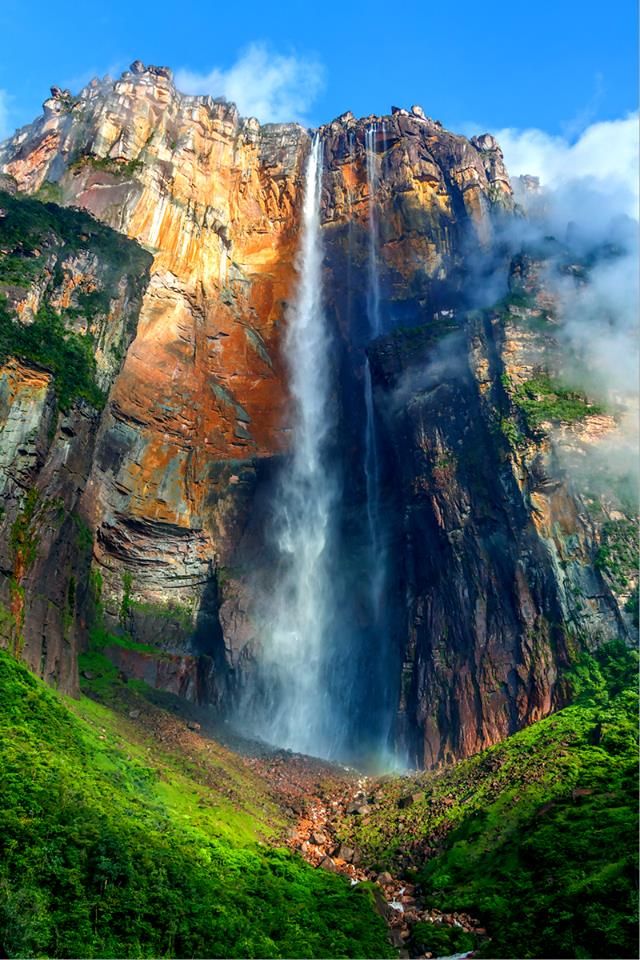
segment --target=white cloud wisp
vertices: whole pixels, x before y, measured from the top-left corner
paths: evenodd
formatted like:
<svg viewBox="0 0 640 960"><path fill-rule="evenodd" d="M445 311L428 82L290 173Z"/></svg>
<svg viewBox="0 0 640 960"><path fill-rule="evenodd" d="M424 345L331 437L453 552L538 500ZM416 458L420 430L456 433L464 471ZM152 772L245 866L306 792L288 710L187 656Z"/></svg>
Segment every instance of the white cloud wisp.
<svg viewBox="0 0 640 960"><path fill-rule="evenodd" d="M251 44L228 70L215 67L208 73L197 73L187 69L177 70L176 87L188 94L209 94L215 97L223 96L236 104L242 116L255 117L262 122L304 122L311 106L322 89L324 82L324 71L320 62L301 58L293 54L288 56L272 52L263 44Z"/></svg>

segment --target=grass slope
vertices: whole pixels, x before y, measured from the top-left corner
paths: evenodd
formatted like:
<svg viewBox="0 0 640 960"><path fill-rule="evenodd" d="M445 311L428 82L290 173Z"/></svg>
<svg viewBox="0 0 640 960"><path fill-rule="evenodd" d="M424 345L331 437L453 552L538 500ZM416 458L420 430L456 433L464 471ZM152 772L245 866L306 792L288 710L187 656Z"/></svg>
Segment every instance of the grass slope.
<svg viewBox="0 0 640 960"><path fill-rule="evenodd" d="M234 765L220 748L203 746L200 756L180 755L147 738L132 722L86 697L74 702L60 697L4 652L0 654L0 946L6 956L159 957L392 957L384 923L373 909L371 892L365 887L352 890L342 878L311 868L286 851L274 849L260 841L284 825L264 787L237 760Z"/></svg>
<svg viewBox="0 0 640 960"><path fill-rule="evenodd" d="M584 655L572 673L576 703L492 748L445 771L414 778L392 778L382 788L380 802L374 805L367 823L348 817L341 826L342 840L358 845L366 857L382 867L402 863L408 851L417 864L426 851L426 862L413 877L420 882L428 902L445 910L467 910L485 922L492 940L482 952L489 957L637 957L637 844L638 820L637 719L637 659L616 642L595 658ZM406 808L398 803L412 793L417 799Z"/></svg>

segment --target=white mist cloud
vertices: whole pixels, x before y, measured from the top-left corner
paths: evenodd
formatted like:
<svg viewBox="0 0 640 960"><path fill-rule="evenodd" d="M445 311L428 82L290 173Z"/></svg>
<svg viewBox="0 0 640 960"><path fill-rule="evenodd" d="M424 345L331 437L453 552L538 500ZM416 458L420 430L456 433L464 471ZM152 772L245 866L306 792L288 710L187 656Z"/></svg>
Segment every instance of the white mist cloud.
<svg viewBox="0 0 640 960"><path fill-rule="evenodd" d="M609 478L632 478L631 489L638 479L638 387L640 294L638 268L639 138L637 113L622 118L590 124L575 141L536 130L506 129L494 132L503 150L510 176L529 174L540 177L542 193L517 196L531 216L513 222L510 242L527 246L550 235L556 237L575 258L590 264L586 284L550 264L545 283L556 294L559 310L558 336L563 371L569 384L581 386L589 395L605 400L618 414L618 429L591 449L580 470L586 475L600 473L606 463Z"/></svg>
<svg viewBox="0 0 640 960"><path fill-rule="evenodd" d="M505 128L494 133L503 150L508 171L512 177L527 174L538 176L545 187L557 191L578 182L601 196L602 202L607 202L609 216L623 213L631 217L638 217L639 188L638 177L639 149L638 114L631 114L625 118L595 123L587 127L574 143L563 137L551 135L539 129L525 129Z"/></svg>
<svg viewBox="0 0 640 960"><path fill-rule="evenodd" d="M241 115L255 117L262 122L304 121L311 106L322 89L324 82L324 70L319 62L294 55L284 55L273 52L264 44L252 44L243 52L235 63L227 70L214 67L209 73L203 74L184 69L178 70L176 74L176 86L183 92L193 94L209 94L215 97L223 96L237 105Z"/></svg>

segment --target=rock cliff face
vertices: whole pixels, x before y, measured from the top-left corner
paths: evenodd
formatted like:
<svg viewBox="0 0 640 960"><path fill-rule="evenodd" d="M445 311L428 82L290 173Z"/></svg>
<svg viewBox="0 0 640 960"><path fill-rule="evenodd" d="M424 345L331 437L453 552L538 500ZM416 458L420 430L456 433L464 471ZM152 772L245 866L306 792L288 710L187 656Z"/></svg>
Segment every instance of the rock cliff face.
<svg viewBox="0 0 640 960"><path fill-rule="evenodd" d="M82 213L44 205L0 192L0 288L4 295L0 301L0 418L2 525L0 544L0 634L16 653L20 653L43 677L69 691L77 689L77 642L84 632L82 611L86 596L91 558L92 536L81 501L92 466L102 407L134 335L151 259L140 247Z"/></svg>
<svg viewBox="0 0 640 960"><path fill-rule="evenodd" d="M407 593L403 682L400 697L398 735L404 734L408 756L425 767L471 754L554 710L567 697L561 676L582 644L591 647L608 638L627 634L624 618L602 571L595 568L599 525L591 515L579 484L572 484L562 457L570 451L584 457L601 435L614 429L612 418L584 407L579 419L550 436L551 422L532 429L517 402L518 383L528 383L540 369L540 352L557 346L551 333L530 330L528 313L539 315L536 309L514 313L508 310L473 313L456 330L427 328L398 334L375 344L372 352L380 407L393 455L393 475L400 481L401 520L397 548Z"/></svg>
<svg viewBox="0 0 640 960"><path fill-rule="evenodd" d="M78 97L54 89L41 118L0 147L0 166L11 189L89 212L77 229L117 231L134 254L126 270L104 282L100 245L51 253L42 277L0 278L11 312L27 330L43 304L64 315L68 331L90 332L96 347L95 385L110 394L102 411L80 396L59 413L51 362L30 363L22 346L5 349L0 450L6 508L2 566L6 576L4 632L35 668L71 691L76 685L75 647L88 644L84 617L117 636L107 651L122 673L228 711L249 677L260 636L252 594L269 576L268 524L271 477L288 445L290 414L282 340L285 308L295 289L303 168L311 136L298 125L264 125L240 118L233 104L177 93L169 71L136 63L118 81L93 81ZM540 370L547 371L552 332L532 333L527 325L537 306L470 313L486 258L509 260L494 238L495 225L515 209L499 146L489 134L471 141L447 132L417 107L384 118L343 116L320 130L324 159L322 208L326 305L335 335L339 432L335 445L344 480L340 518L346 557L342 589L360 633L361 691L354 699L354 726L366 724L379 698L394 715L392 736L411 760L428 766L475 751L553 709L564 695L560 675L578 641L627 630L610 582L593 566L601 534L555 467L558 442L542 429L527 433L521 397ZM385 684L370 687L358 543L365 507L363 378L367 353L373 374L383 463L381 495L390 569L387 627L375 642L384 646ZM591 442L614 425L610 418L588 410L565 429L565 446ZM370 345L371 223L377 224L375 257L383 335ZM544 299L532 266L513 265L512 286ZM97 291L110 301L93 325L82 314L82 296ZM52 519L57 497L64 502L64 523ZM29 534L35 524L42 533L34 555ZM34 483L40 497L26 502Z"/></svg>

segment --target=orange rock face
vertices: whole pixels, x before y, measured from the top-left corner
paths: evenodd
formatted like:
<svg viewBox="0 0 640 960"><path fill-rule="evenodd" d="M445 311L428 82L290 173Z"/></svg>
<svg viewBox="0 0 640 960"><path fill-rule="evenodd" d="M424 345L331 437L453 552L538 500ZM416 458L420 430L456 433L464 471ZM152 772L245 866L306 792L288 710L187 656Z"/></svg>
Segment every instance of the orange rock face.
<svg viewBox="0 0 640 960"><path fill-rule="evenodd" d="M109 87L93 83L73 106L55 97L45 104L45 115L28 146L22 146L3 167L22 190L34 191L50 180L56 166L56 192L64 202L80 206L139 242L154 255L152 276L140 313L137 335L111 396L86 497L97 530L96 559L113 577L112 590L117 594L122 574L118 563L135 567L147 551L161 562L146 581L144 565L136 571L136 590L164 600L163 565L170 580L177 572L188 591L225 552L224 537L212 540L212 524L207 517L211 463L269 456L283 447L286 391L279 348L284 306L295 284L296 207L307 134L296 125L261 129L255 121L241 121L234 107L205 98L180 97L168 76L147 71L128 75ZM177 530L189 540L188 557L157 546L164 525L168 539ZM127 443L127 456L118 456L115 448ZM133 538L121 526L129 528L142 524ZM145 526L154 531L145 545Z"/></svg>

